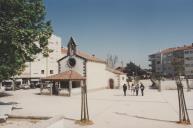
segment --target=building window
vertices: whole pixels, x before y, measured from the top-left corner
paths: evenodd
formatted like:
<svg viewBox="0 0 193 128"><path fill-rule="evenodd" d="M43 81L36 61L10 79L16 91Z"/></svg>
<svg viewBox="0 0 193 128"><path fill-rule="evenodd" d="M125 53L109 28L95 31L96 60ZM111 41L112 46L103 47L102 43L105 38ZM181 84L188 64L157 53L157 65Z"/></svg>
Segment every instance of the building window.
<svg viewBox="0 0 193 128"><path fill-rule="evenodd" d="M157 61L157 64L160 64L160 61Z"/></svg>
<svg viewBox="0 0 193 128"><path fill-rule="evenodd" d="M122 80L124 80L124 77L122 77Z"/></svg>
<svg viewBox="0 0 193 128"><path fill-rule="evenodd" d="M50 70L50 74L54 74L54 71L52 70Z"/></svg>
<svg viewBox="0 0 193 128"><path fill-rule="evenodd" d="M185 51L185 54L189 54L189 51Z"/></svg>
<svg viewBox="0 0 193 128"><path fill-rule="evenodd" d="M41 70L41 74L44 74L44 70Z"/></svg>

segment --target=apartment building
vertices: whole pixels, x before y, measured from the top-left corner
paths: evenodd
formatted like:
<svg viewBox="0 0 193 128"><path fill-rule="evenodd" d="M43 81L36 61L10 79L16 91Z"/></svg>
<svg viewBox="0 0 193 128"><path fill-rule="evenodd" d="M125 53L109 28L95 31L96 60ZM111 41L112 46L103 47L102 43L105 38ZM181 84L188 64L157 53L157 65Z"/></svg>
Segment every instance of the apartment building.
<svg viewBox="0 0 193 128"><path fill-rule="evenodd" d="M185 74L189 76L193 76L193 48L191 48L184 51L184 59L185 57L184 61L185 69Z"/></svg>
<svg viewBox="0 0 193 128"><path fill-rule="evenodd" d="M149 65L152 69L152 72L157 73L162 73L162 69L163 71L162 67L162 63L161 59L162 61L162 56L161 52L160 52L153 54L149 55L149 61L152 63Z"/></svg>
<svg viewBox="0 0 193 128"><path fill-rule="evenodd" d="M57 61L63 56L61 49L61 38L55 35L52 35L48 40L48 48L52 50L52 51L49 55L49 57L45 57L41 54L38 54L33 62L28 62L26 63L26 67L22 74L18 76L16 76L17 81L20 81L22 85L23 84L29 84L30 82L33 83L38 83L40 80L40 78L55 74L59 73L58 72L58 65Z"/></svg>
<svg viewBox="0 0 193 128"><path fill-rule="evenodd" d="M193 76L193 45L185 45L181 47L168 48L154 54L149 55L150 67L152 68L152 72L155 73L159 73L166 76L173 76L176 72L176 70L177 68L181 75L192 76ZM192 74L191 72L192 70Z"/></svg>

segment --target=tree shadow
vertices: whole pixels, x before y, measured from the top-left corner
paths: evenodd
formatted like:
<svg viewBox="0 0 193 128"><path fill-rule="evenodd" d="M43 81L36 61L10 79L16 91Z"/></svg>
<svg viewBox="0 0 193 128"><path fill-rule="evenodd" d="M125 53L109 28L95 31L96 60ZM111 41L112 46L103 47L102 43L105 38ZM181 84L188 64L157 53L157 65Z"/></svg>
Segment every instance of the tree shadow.
<svg viewBox="0 0 193 128"><path fill-rule="evenodd" d="M116 94L113 96L124 96L124 94Z"/></svg>
<svg viewBox="0 0 193 128"><path fill-rule="evenodd" d="M50 95L50 93L48 92L43 92L42 94L40 93L34 93L35 95L39 95L50 96L60 96L69 97L69 94L67 93L61 93L57 95L54 94Z"/></svg>
<svg viewBox="0 0 193 128"><path fill-rule="evenodd" d="M156 121L170 123L176 123L176 121L165 120L152 118L145 117L134 115L130 115L126 113L124 113L114 112L115 114L123 116L134 117L135 118L147 120Z"/></svg>
<svg viewBox="0 0 193 128"><path fill-rule="evenodd" d="M132 95L134 94L128 94L125 96L129 96L141 97L141 95L139 95L137 96L136 94ZM126 97L123 95L125 94L114 94L116 95L112 95L115 96Z"/></svg>
<svg viewBox="0 0 193 128"><path fill-rule="evenodd" d="M22 108L14 107L11 109L15 110L19 110L24 108Z"/></svg>
<svg viewBox="0 0 193 128"><path fill-rule="evenodd" d="M0 100L0 105L15 105L19 103L16 102L1 102Z"/></svg>
<svg viewBox="0 0 193 128"><path fill-rule="evenodd" d="M5 92L1 92L0 95L0 97L4 97L13 96L13 95Z"/></svg>
<svg viewBox="0 0 193 128"><path fill-rule="evenodd" d="M40 94L42 93L33 93L36 95L50 95L50 93L48 92L43 92L45 93Z"/></svg>
<svg viewBox="0 0 193 128"><path fill-rule="evenodd" d="M64 117L63 119L71 121L78 121L80 120L70 118Z"/></svg>

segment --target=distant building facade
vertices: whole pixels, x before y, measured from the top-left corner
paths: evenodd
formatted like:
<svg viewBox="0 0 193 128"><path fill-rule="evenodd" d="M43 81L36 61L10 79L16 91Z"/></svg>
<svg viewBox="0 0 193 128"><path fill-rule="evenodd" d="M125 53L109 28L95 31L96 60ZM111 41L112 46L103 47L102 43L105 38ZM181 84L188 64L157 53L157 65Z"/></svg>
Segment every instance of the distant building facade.
<svg viewBox="0 0 193 128"><path fill-rule="evenodd" d="M154 54L149 55L149 60L151 64L149 65L152 69L153 74L154 73L158 73L161 74L165 76L173 76L175 73L176 72L175 65L179 67L178 68L180 71L181 75L189 76L193 76L193 45L190 45L186 46L186 45L182 47L171 48L165 49L161 51Z"/></svg>
<svg viewBox="0 0 193 128"><path fill-rule="evenodd" d="M184 59L185 70L185 74L191 76L193 75L193 48L191 48L184 51L184 55L185 61Z"/></svg>
<svg viewBox="0 0 193 128"><path fill-rule="evenodd" d="M157 73L162 73L162 69L163 71L162 66L162 56L161 52L160 52L153 54L149 55L149 61L152 63L149 65L152 69L152 72Z"/></svg>
<svg viewBox="0 0 193 128"><path fill-rule="evenodd" d="M21 75L17 76L16 77L17 81L20 81L22 85L23 84L30 84L30 82L33 83L38 83L40 80L40 78L55 74L59 73L58 72L58 65L57 60L58 60L62 57L61 44L61 38L55 35L52 35L48 40L48 48L52 50L52 51L49 55L49 57L44 57L42 54L38 54L33 62L28 62L26 63L26 67L24 71L23 71Z"/></svg>

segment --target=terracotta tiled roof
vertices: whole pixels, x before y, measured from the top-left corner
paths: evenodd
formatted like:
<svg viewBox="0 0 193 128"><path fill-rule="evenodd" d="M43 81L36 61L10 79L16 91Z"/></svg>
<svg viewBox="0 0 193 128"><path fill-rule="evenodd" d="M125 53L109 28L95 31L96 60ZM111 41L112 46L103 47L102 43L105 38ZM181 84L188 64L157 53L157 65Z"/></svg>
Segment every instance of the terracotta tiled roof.
<svg viewBox="0 0 193 128"><path fill-rule="evenodd" d="M178 46L177 50L188 50L193 48L193 46L191 45L187 45L189 46L179 47Z"/></svg>
<svg viewBox="0 0 193 128"><path fill-rule="evenodd" d="M163 54L165 54L175 51L176 48L168 48L163 50L160 52Z"/></svg>
<svg viewBox="0 0 193 128"><path fill-rule="evenodd" d="M61 53L63 54L67 54L67 48L61 48Z"/></svg>
<svg viewBox="0 0 193 128"><path fill-rule="evenodd" d="M161 51L162 54L165 54L176 51L181 51L191 49L193 49L193 46L191 45L186 45L182 47L168 48Z"/></svg>
<svg viewBox="0 0 193 128"><path fill-rule="evenodd" d="M120 72L124 71L124 67L118 67L114 70L122 71Z"/></svg>
<svg viewBox="0 0 193 128"><path fill-rule="evenodd" d="M58 81L65 80L82 80L86 79L86 78L82 76L78 73L72 70L68 70L70 71L67 71L54 75L49 76L41 79L46 80L60 80Z"/></svg>
<svg viewBox="0 0 193 128"><path fill-rule="evenodd" d="M77 56L79 56L89 61L97 62L101 63L105 63L107 62L102 59L96 57L88 54L79 50L77 52ZM67 54L67 48L61 48L62 55L63 54Z"/></svg>
<svg viewBox="0 0 193 128"><path fill-rule="evenodd" d="M127 74L120 71L110 68L106 68L106 70L116 74L122 75L126 75Z"/></svg>

